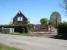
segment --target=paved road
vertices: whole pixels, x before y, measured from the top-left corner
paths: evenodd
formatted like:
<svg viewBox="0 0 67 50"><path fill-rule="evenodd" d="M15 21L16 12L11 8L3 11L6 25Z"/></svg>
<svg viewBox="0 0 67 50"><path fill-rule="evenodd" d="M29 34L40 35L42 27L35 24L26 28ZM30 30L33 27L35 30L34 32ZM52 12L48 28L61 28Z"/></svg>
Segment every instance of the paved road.
<svg viewBox="0 0 67 50"><path fill-rule="evenodd" d="M26 50L67 50L67 40L62 40L54 39L43 37L35 37L27 36L13 35L4 34L0 34L0 43L2 43L12 47L14 47Z"/></svg>

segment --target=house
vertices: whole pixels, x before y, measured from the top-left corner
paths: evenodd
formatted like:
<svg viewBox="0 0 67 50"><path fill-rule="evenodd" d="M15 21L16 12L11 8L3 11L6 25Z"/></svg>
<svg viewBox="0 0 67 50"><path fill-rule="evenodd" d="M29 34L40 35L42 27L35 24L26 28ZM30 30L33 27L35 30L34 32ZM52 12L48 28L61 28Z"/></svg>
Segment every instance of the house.
<svg viewBox="0 0 67 50"><path fill-rule="evenodd" d="M48 25L46 25L36 24L36 26L35 24L31 30L33 32L43 32L48 31Z"/></svg>
<svg viewBox="0 0 67 50"><path fill-rule="evenodd" d="M13 21L11 25L0 25L0 32L10 32L10 31L14 32L18 32L22 33L23 32L28 32L27 28L28 22L28 20L26 16L20 11L14 16ZM11 28L12 28L12 29L11 30Z"/></svg>
<svg viewBox="0 0 67 50"><path fill-rule="evenodd" d="M20 11L19 11L13 19L13 25L21 25L28 24L28 20L26 16Z"/></svg>
<svg viewBox="0 0 67 50"><path fill-rule="evenodd" d="M29 23L27 18L20 10L13 19L13 25L16 27L14 28L15 30L13 31L18 32L27 32L28 31L27 28L28 23Z"/></svg>

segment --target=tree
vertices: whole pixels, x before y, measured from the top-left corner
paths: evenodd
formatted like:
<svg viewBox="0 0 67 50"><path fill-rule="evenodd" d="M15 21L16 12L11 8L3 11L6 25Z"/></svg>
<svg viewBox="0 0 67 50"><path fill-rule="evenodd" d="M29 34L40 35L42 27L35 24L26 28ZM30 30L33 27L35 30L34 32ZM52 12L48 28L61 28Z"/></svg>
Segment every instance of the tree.
<svg viewBox="0 0 67 50"><path fill-rule="evenodd" d="M63 9L64 7L66 14L67 12L67 0L63 0Z"/></svg>
<svg viewBox="0 0 67 50"><path fill-rule="evenodd" d="M48 19L46 18L41 18L40 21L41 24L47 24L48 23Z"/></svg>
<svg viewBox="0 0 67 50"><path fill-rule="evenodd" d="M61 15L57 12L55 11L54 13L53 11L50 17L49 23L55 27L59 26L57 25L61 23Z"/></svg>
<svg viewBox="0 0 67 50"><path fill-rule="evenodd" d="M58 31L57 29L58 33L58 37L60 38L67 39L67 22L62 22L62 23L58 25Z"/></svg>

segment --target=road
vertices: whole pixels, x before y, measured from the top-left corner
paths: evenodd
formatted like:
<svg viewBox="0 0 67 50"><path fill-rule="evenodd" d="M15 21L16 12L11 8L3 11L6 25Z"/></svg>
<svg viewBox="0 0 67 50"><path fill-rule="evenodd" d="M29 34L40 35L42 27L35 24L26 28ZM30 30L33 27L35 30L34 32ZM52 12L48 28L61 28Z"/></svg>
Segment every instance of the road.
<svg viewBox="0 0 67 50"><path fill-rule="evenodd" d="M15 35L1 34L0 35L0 43L2 43L9 46L19 48L22 50L22 49L25 50L67 50L67 40L64 40L54 39L43 37L37 37L27 36Z"/></svg>

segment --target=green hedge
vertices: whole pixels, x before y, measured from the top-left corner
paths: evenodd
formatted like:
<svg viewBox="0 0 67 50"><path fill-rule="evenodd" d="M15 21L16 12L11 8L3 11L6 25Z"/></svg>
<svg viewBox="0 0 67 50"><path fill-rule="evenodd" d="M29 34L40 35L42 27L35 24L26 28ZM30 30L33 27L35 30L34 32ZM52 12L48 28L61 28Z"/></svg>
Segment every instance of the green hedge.
<svg viewBox="0 0 67 50"><path fill-rule="evenodd" d="M63 23L62 23L58 25L58 35L62 37L63 38L67 38L67 22Z"/></svg>
<svg viewBox="0 0 67 50"><path fill-rule="evenodd" d="M22 32L27 33L28 33L28 26L26 25L24 26L15 26L14 29L15 27L15 32L24 33Z"/></svg>
<svg viewBox="0 0 67 50"><path fill-rule="evenodd" d="M24 33L22 32L27 33L28 33L29 27L28 29L28 25L0 25L0 28L4 27L5 28L14 28L14 32Z"/></svg>

